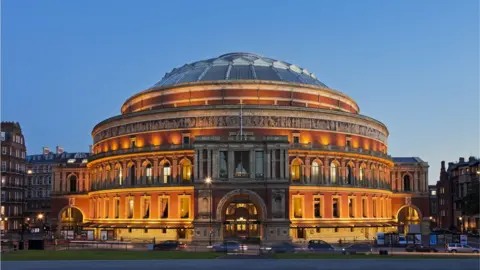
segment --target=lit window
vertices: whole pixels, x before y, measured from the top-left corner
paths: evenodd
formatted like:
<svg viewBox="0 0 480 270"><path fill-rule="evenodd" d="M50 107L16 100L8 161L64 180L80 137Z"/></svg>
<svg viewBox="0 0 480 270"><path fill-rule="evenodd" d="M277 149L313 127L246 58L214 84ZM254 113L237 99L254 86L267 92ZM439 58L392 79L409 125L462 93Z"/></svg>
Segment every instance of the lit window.
<svg viewBox="0 0 480 270"><path fill-rule="evenodd" d="M180 198L180 218L184 219L188 219L190 216L190 198L188 197L184 197Z"/></svg>
<svg viewBox="0 0 480 270"><path fill-rule="evenodd" d="M160 203L159 208L160 213L159 214L160 218L165 219L163 218L168 218L169 214L169 202L168 198L160 198L159 203Z"/></svg>
<svg viewBox="0 0 480 270"><path fill-rule="evenodd" d="M338 198L333 198L332 208L333 216L334 218L338 218L340 217L339 200Z"/></svg>
<svg viewBox="0 0 480 270"><path fill-rule="evenodd" d="M144 213L143 214L143 218L148 219L150 216L150 198L144 198L143 201L143 209Z"/></svg>
<svg viewBox="0 0 480 270"><path fill-rule="evenodd" d="M185 159L182 164L182 180L185 181L190 181L191 179L191 162L189 160Z"/></svg>
<svg viewBox="0 0 480 270"><path fill-rule="evenodd" d="M66 162L69 163L74 163L75 161L75 159L70 159Z"/></svg>
<svg viewBox="0 0 480 270"><path fill-rule="evenodd" d="M432 190L431 193L432 196L435 196L436 194L436 190Z"/></svg>
<svg viewBox="0 0 480 270"><path fill-rule="evenodd" d="M316 197L314 199L314 217L317 218L322 218L321 199L322 198Z"/></svg>
<svg viewBox="0 0 480 270"><path fill-rule="evenodd" d="M301 163L299 159L296 159L292 161L291 170L291 175L292 181L299 181L301 177Z"/></svg>
<svg viewBox="0 0 480 270"><path fill-rule="evenodd" d="M320 179L319 178L320 173L319 167L319 163L315 161L313 161L312 164L311 173L312 181L319 182Z"/></svg>
<svg viewBox="0 0 480 270"><path fill-rule="evenodd" d="M128 202L128 207L127 218L133 218L134 206L134 199L129 199Z"/></svg>
<svg viewBox="0 0 480 270"><path fill-rule="evenodd" d="M294 202L293 206L294 218L302 218L303 216L303 198L301 197L294 197Z"/></svg>
<svg viewBox="0 0 480 270"><path fill-rule="evenodd" d="M170 179L171 173L171 169L169 164L165 164L164 168L163 169L163 173L164 183L168 183Z"/></svg>
<svg viewBox="0 0 480 270"><path fill-rule="evenodd" d="M88 163L88 159L83 159L82 162L84 164Z"/></svg>
<svg viewBox="0 0 480 270"><path fill-rule="evenodd" d="M146 168L145 169L145 175L149 184L151 183L152 179L152 168L151 164L147 164Z"/></svg>
<svg viewBox="0 0 480 270"><path fill-rule="evenodd" d="M333 161L330 166L330 179L332 183L336 183L337 180L338 168L337 166Z"/></svg>

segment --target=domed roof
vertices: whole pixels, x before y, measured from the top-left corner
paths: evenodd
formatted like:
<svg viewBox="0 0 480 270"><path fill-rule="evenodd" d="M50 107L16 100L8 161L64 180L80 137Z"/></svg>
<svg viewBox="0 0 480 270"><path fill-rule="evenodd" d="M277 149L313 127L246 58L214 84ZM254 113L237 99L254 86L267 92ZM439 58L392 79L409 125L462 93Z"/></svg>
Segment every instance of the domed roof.
<svg viewBox="0 0 480 270"><path fill-rule="evenodd" d="M161 81L154 85L154 87L160 87L185 83L189 83L203 81L221 81L244 80L253 80L278 81L312 85L317 86L328 87L318 80L313 73L311 73L305 69L299 67L285 62L265 57L250 53L239 53L233 53L225 54L215 58L195 62L190 64L186 64L179 68L175 68L170 72L165 74Z"/></svg>

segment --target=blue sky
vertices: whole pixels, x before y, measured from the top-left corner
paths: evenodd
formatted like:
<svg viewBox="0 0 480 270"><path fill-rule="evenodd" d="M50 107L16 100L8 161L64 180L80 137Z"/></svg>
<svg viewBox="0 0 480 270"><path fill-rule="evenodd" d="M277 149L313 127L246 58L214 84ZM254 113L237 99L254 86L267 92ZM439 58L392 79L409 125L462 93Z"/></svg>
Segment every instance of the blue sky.
<svg viewBox="0 0 480 270"><path fill-rule="evenodd" d="M100 121L118 114L125 99L159 81L165 73L186 63L235 51L253 52L292 63L308 69L327 85L348 94L358 102L362 113L382 121L390 128L389 151L392 156L419 156L430 163L430 183L438 179L441 160L454 161L460 156L479 155L479 7L477 1L405 0L282 1L278 0L237 1L189 0L180 1L70 0L2 0L1 120L20 121L25 135L29 154L41 153L41 146L62 145L67 152L88 151L93 126Z"/></svg>

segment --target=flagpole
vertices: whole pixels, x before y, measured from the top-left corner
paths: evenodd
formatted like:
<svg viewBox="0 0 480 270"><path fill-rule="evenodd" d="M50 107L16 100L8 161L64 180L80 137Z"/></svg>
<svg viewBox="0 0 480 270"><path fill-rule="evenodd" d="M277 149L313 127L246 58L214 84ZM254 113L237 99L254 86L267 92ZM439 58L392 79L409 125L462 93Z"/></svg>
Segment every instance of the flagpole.
<svg viewBox="0 0 480 270"><path fill-rule="evenodd" d="M243 139L243 104L241 99L240 101L241 108L240 115L240 135L242 141Z"/></svg>

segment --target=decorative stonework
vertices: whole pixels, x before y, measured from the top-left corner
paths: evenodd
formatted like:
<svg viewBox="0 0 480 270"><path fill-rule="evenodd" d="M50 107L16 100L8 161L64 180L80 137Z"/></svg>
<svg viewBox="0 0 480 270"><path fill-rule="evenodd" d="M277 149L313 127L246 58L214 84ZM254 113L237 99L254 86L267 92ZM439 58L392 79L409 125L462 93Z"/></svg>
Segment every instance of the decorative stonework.
<svg viewBox="0 0 480 270"><path fill-rule="evenodd" d="M217 221L222 221L223 213L222 212L224 209L225 204L232 198L237 195L247 195L247 193L254 204L261 209L260 216L260 220L266 220L267 213L267 209L264 201L256 192L246 189L236 189L231 191L224 195L218 204L216 210L216 217Z"/></svg>
<svg viewBox="0 0 480 270"><path fill-rule="evenodd" d="M285 218L285 190L283 189L273 189L272 192L272 211L274 218Z"/></svg>
<svg viewBox="0 0 480 270"><path fill-rule="evenodd" d="M243 126L246 128L278 128L301 129L309 129L341 132L360 135L376 139L386 143L387 136L379 130L363 125L331 120L303 118L298 117L270 116L243 116ZM94 136L95 143L104 139L112 137L134 133L162 130L202 128L215 128L230 127L234 128L240 126L240 120L238 116L210 116L208 117L195 117L175 119L168 119L154 120L128 124L112 127L101 131Z"/></svg>

